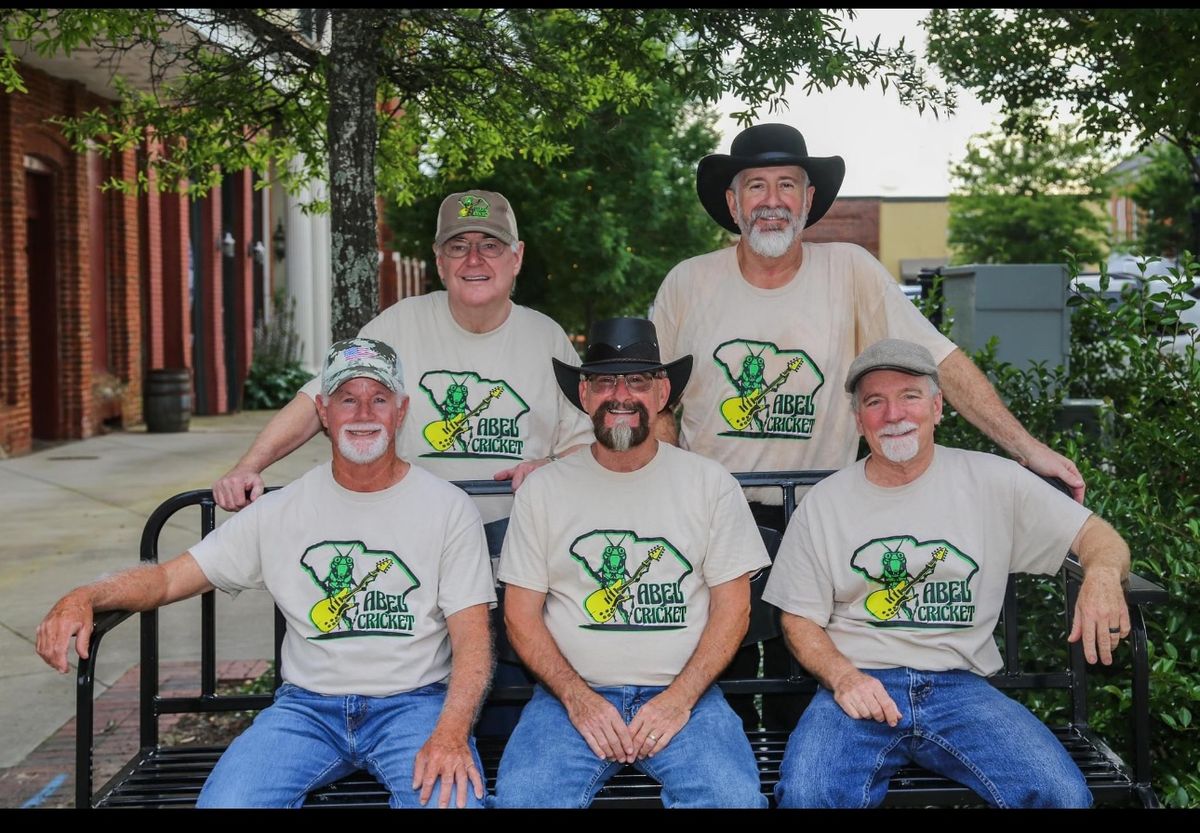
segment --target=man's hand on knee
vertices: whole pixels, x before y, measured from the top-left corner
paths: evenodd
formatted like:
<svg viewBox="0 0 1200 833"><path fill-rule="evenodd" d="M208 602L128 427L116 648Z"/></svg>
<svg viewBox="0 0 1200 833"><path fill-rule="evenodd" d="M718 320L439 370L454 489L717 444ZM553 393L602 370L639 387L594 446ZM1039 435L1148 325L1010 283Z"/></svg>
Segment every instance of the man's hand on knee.
<svg viewBox="0 0 1200 833"><path fill-rule="evenodd" d="M833 688L834 699L847 715L855 719L872 719L878 722L886 722L893 727L897 725L902 716L898 708L882 684L875 678L854 669L837 680Z"/></svg>
<svg viewBox="0 0 1200 833"><path fill-rule="evenodd" d="M691 715L691 709L678 702L669 691L664 691L645 703L628 726L632 735L637 759L652 757L667 746L676 734L686 725Z"/></svg>
<svg viewBox="0 0 1200 833"><path fill-rule="evenodd" d="M484 792L482 777L476 766L467 739L435 731L418 752L414 761L413 781L412 788L419 791L419 802L425 806L430 799L436 782L441 781L438 802L440 808L448 807L453 796L458 809L466 806L468 786L472 787L477 799L483 800Z"/></svg>
<svg viewBox="0 0 1200 833"><path fill-rule="evenodd" d="M216 504L227 511L240 510L262 495L265 487L264 482L259 472L246 469L234 468L213 484L212 488Z"/></svg>
<svg viewBox="0 0 1200 833"><path fill-rule="evenodd" d="M635 760L635 747L632 734L616 708L601 696L589 689L567 699L564 703L571 721L597 757L611 761L630 763Z"/></svg>

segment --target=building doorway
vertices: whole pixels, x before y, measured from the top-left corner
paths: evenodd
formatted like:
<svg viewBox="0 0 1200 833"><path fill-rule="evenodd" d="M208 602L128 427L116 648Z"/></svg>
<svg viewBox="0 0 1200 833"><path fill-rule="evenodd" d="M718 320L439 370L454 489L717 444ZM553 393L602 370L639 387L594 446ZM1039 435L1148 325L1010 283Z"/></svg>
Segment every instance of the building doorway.
<svg viewBox="0 0 1200 833"><path fill-rule="evenodd" d="M34 440L56 440L62 437L62 403L60 395L60 344L59 287L55 201L56 176L53 168L38 158L27 156L25 160L26 259L28 284L30 341L29 346L31 401L31 433Z"/></svg>

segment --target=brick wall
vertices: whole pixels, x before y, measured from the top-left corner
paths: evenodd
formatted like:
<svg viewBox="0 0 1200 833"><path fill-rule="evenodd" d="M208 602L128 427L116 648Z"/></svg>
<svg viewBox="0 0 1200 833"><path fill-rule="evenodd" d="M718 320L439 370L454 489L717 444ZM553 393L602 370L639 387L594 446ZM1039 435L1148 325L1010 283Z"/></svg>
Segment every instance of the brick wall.
<svg viewBox="0 0 1200 833"><path fill-rule="evenodd" d="M804 232L804 240L811 242L848 242L860 245L878 259L880 252L880 201L875 198L840 197L821 220Z"/></svg>
<svg viewBox="0 0 1200 833"><path fill-rule="evenodd" d="M117 409L122 427L142 421L143 339L143 289L148 289L146 317L151 331L145 341L155 346L150 360L163 361L168 339L164 310L162 216L157 194L138 199L114 192L96 193L89 186L88 157L71 151L60 131L47 121L54 116L76 115L109 103L77 84L22 65L20 69L29 94L0 94L0 400L0 455L24 453L32 448L35 419L32 389L31 333L41 326L53 326L56 337L56 397L47 413L47 439L79 439L95 434L103 417ZM55 276L53 309L33 310L29 294L29 261L26 257L25 156L34 157L54 176L53 212ZM91 287L100 280L107 309L108 369L92 367ZM184 308L176 340L188 344L186 281L187 211L183 212L174 249L177 264L175 298ZM127 151L102 163L102 177L130 178L138 165L137 151ZM96 264L91 254L91 203L97 203L104 215L103 258ZM94 396L94 382L109 371L123 384L118 402L105 404Z"/></svg>
<svg viewBox="0 0 1200 833"><path fill-rule="evenodd" d="M33 428L30 346L31 326L55 326L57 331L57 395L50 432L56 438L83 438L95 431L92 401L89 240L87 186L87 170L84 158L70 152L60 132L46 121L55 115L75 115L105 103L76 83L63 81L23 65L21 71L29 93L0 94L0 241L0 296L5 310L0 318L0 450L10 455L31 449ZM26 236L25 156L35 157L54 171L54 204L56 297L52 322L30 322Z"/></svg>

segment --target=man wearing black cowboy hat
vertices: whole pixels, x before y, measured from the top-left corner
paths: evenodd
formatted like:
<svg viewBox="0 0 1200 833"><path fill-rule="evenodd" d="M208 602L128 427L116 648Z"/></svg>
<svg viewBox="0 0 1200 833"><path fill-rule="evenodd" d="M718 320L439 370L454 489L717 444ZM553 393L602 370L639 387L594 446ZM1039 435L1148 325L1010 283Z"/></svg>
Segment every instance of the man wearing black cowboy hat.
<svg viewBox="0 0 1200 833"><path fill-rule="evenodd" d="M685 447L722 462L731 471L843 468L854 460L858 444L847 402L829 379L843 379L852 359L867 346L884 337L900 337L922 344L934 355L947 397L960 412L1020 462L1040 474L1062 478L1082 501L1084 484L1074 464L1028 434L1000 401L990 384L967 357L928 323L905 297L883 266L863 248L849 243L804 243L802 231L820 220L834 202L846 169L842 158L810 156L801 132L785 124L760 124L744 130L733 141L730 154L711 154L700 161L696 185L702 204L719 225L742 236L737 245L684 261L669 272L656 298L653 314L665 356L697 355L697 374L685 395L679 441ZM660 430L672 433L673 420L663 419Z"/></svg>
<svg viewBox="0 0 1200 833"><path fill-rule="evenodd" d="M733 655L749 624L750 574L769 564L759 533L736 481L717 463L656 440L650 419L682 393L691 371L691 355L663 363L652 322L640 319L611 319L594 325L585 361L578 367L553 361L562 393L592 418L596 439L590 448L534 472L516 497L497 577L507 585L505 617L511 644L540 682L504 749L494 799L498 807L586 807L604 783L627 763L661 781L667 807L764 807L756 764L740 722L713 682Z"/></svg>
<svg viewBox="0 0 1200 833"><path fill-rule="evenodd" d="M936 359L946 396L965 417L1032 471L1062 478L1082 501L1084 484L1074 464L1029 435L998 398L989 382L968 358L921 316L883 266L863 248L849 243L804 243L802 231L820 220L834 202L846 169L842 158L809 156L802 133L785 124L760 124L742 131L733 141L730 154L712 154L699 161L696 186L703 206L719 225L742 236L736 245L683 261L666 276L652 310L664 356L697 355L697 373L683 398L678 438L670 412L655 422L659 437L719 461L731 472L842 469L854 461L859 444L848 402L831 380L844 378L852 360L867 346L887 336L921 343ZM759 523L781 530L785 525L778 492L764 490L751 506ZM756 669L757 654L748 650L738 658ZM788 729L795 719L785 715L777 723ZM777 661L787 662L779 645L773 648Z"/></svg>

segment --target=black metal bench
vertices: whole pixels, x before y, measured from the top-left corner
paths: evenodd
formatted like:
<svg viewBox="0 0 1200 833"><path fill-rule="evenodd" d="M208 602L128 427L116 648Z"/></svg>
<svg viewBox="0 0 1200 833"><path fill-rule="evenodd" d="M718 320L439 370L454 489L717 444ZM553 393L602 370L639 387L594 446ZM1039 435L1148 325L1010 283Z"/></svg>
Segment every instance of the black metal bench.
<svg viewBox="0 0 1200 833"><path fill-rule="evenodd" d="M271 703L270 694L218 695L217 685L215 592L201 597L200 695L191 697L163 696L159 689L159 637L157 611L141 613L140 750L111 780L93 793L94 673L102 636L134 614L120 610L97 616L89 659L79 661L77 681L76 807L146 807L193 806L204 781L224 749L219 747L163 747L159 741L159 717L170 714L224 712L262 709ZM1144 606L1167 601L1166 590L1133 575L1126 590L1133 628L1128 650L1123 649L1132 679L1130 766L1088 727L1088 669L1078 644L1069 647L1064 667L1053 670L1023 671L1019 648L1019 595L1015 580L1010 579L997 636L1002 641L1004 666L990 681L1005 691L1037 690L1065 692L1068 720L1051 728L1083 772L1098 804L1159 807L1150 779L1149 671ZM902 769L891 781L887 806L977 805L983 802L968 788L919 768ZM159 535L170 518L186 507L200 506L202 537L214 528L216 509L208 489L179 494L163 503L148 520L141 541L141 561L158 561ZM387 793L371 776L361 771L310 794L307 806L387 806ZM794 662L787 678L721 679L724 693L809 699L817 686ZM596 797L597 806L660 806L658 784L627 766ZM751 730L746 733L758 760L764 793L771 798L789 733L782 731ZM787 517L795 507L795 487L813 484L830 472L778 472L735 475L744 487L781 487ZM760 600L767 570L752 581L753 607L747 644L779 636L777 611ZM1083 574L1072 555L1061 570L1067 630ZM505 738L481 736L477 740L491 791ZM531 695L529 684L494 685L488 705L519 705ZM472 495L507 494L508 483L471 481L458 484ZM279 685L280 649L285 621L275 610L275 686ZM506 520L488 525L489 549L498 554ZM504 639L502 625L497 630L501 663L519 664ZM762 530L772 558L779 543L778 532Z"/></svg>

